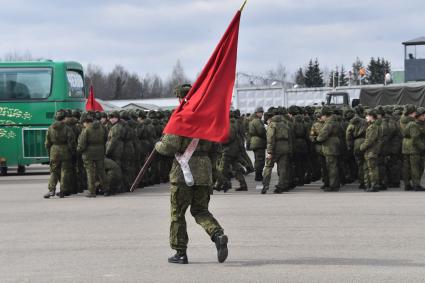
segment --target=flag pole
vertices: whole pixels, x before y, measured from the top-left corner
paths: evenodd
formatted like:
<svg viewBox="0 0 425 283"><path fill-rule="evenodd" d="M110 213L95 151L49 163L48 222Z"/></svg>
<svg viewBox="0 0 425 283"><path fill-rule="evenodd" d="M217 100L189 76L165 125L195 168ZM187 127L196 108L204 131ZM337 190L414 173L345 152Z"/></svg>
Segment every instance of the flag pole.
<svg viewBox="0 0 425 283"><path fill-rule="evenodd" d="M242 12L247 2L247 0L245 0L243 4L240 9L240 12Z"/></svg>

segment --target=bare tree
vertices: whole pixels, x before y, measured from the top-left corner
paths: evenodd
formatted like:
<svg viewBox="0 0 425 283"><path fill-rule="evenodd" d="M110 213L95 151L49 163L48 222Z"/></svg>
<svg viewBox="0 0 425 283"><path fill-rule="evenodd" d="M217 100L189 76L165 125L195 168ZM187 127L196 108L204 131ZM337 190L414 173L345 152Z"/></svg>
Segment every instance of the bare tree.
<svg viewBox="0 0 425 283"><path fill-rule="evenodd" d="M24 53L20 53L15 51L14 52L10 52L5 54L4 56L4 60L2 60L8 62L15 61L29 61L40 60L33 58L33 57L29 51L25 51Z"/></svg>
<svg viewBox="0 0 425 283"><path fill-rule="evenodd" d="M182 84L190 82L184 71L184 69L179 59L176 63L173 69L170 77L167 81L164 88L163 92L162 97L168 97L173 96L173 91L176 86Z"/></svg>

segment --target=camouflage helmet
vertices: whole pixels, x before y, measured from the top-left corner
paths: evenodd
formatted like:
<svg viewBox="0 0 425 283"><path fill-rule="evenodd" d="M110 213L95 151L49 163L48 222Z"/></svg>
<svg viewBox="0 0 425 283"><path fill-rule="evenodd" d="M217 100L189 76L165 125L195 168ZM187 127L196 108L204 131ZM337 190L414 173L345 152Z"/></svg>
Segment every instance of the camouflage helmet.
<svg viewBox="0 0 425 283"><path fill-rule="evenodd" d="M408 105L405 105L403 113L405 114L403 115L409 115L415 112L416 112L416 106L411 104L406 104Z"/></svg>
<svg viewBox="0 0 425 283"><path fill-rule="evenodd" d="M103 118L107 118L107 113L105 112L100 112L100 117Z"/></svg>
<svg viewBox="0 0 425 283"><path fill-rule="evenodd" d="M96 120L100 120L101 118L101 112L100 111L96 111L94 116L93 116Z"/></svg>
<svg viewBox="0 0 425 283"><path fill-rule="evenodd" d="M259 106L261 107L257 107L255 110L255 113L264 113L264 111L263 107Z"/></svg>
<svg viewBox="0 0 425 283"><path fill-rule="evenodd" d="M111 111L113 112L109 113L109 118L116 118L120 119L120 117L121 117L119 112L117 111Z"/></svg>
<svg viewBox="0 0 425 283"><path fill-rule="evenodd" d="M425 114L425 108L423 107L419 107L418 109L417 107L416 113L416 117L418 117L424 114Z"/></svg>
<svg viewBox="0 0 425 283"><path fill-rule="evenodd" d="M292 115L296 115L300 113L300 111L299 107L295 105L291 105L288 109L288 113Z"/></svg>
<svg viewBox="0 0 425 283"><path fill-rule="evenodd" d="M139 110L138 116L139 118L146 119L147 115L146 115L145 111L141 110L140 112Z"/></svg>
<svg viewBox="0 0 425 283"><path fill-rule="evenodd" d="M176 86L174 93L175 93L176 97L181 99L185 97L189 92L192 86L191 84L184 84Z"/></svg>
<svg viewBox="0 0 425 283"><path fill-rule="evenodd" d="M383 107L386 114L392 114L394 111L395 110L393 106L391 105L387 105Z"/></svg>
<svg viewBox="0 0 425 283"><path fill-rule="evenodd" d="M353 109L348 109L344 111L343 115L346 120L352 120L350 119L354 118L355 113Z"/></svg>
<svg viewBox="0 0 425 283"><path fill-rule="evenodd" d="M55 116L55 120L60 121L64 119L67 115L68 114L64 111L66 110L61 109L57 111L56 110Z"/></svg>
<svg viewBox="0 0 425 283"><path fill-rule="evenodd" d="M128 111L124 110L122 112L121 110L120 116L121 114L121 119L125 120L127 120L125 121L130 120L130 116Z"/></svg>
<svg viewBox="0 0 425 283"><path fill-rule="evenodd" d="M88 123L93 122L94 118L93 120L93 116L88 113L83 113L85 114L81 116L81 120L79 120L83 123L88 122Z"/></svg>
<svg viewBox="0 0 425 283"><path fill-rule="evenodd" d="M286 108L282 106L280 106L276 109L278 109L278 114L281 115L286 115L288 113Z"/></svg>
<svg viewBox="0 0 425 283"><path fill-rule="evenodd" d="M81 116L81 111L78 109L73 109L72 112L72 117L77 118L75 119L79 120Z"/></svg>
<svg viewBox="0 0 425 283"><path fill-rule="evenodd" d="M147 115L149 119L156 119L157 118L156 111L152 110L151 109L148 113L148 115Z"/></svg>
<svg viewBox="0 0 425 283"><path fill-rule="evenodd" d="M376 119L378 115L378 111L376 109L372 108L370 109L368 109L365 114L367 115L365 116L371 116L375 118Z"/></svg>
<svg viewBox="0 0 425 283"><path fill-rule="evenodd" d="M356 106L355 109L356 113L359 115L363 115L364 113L364 109L362 105L360 104Z"/></svg>
<svg viewBox="0 0 425 283"><path fill-rule="evenodd" d="M375 107L376 110L378 115L380 115L384 116L385 114L385 110L383 106L379 105Z"/></svg>
<svg viewBox="0 0 425 283"><path fill-rule="evenodd" d="M331 108L326 106L324 106L321 111L321 115L324 116L329 116L333 114L333 112Z"/></svg>

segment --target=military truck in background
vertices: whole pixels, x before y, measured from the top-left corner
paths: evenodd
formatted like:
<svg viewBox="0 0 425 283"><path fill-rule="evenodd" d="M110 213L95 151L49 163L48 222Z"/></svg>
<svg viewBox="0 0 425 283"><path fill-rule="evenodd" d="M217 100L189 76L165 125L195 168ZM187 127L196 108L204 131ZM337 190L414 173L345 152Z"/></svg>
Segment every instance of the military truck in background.
<svg viewBox="0 0 425 283"><path fill-rule="evenodd" d="M425 82L417 82L413 83L395 84L386 86L382 85L369 85L331 88L327 87L319 88L300 88L286 89L277 86L245 87L235 88L232 102L234 108L240 109L241 113L252 113L256 107L261 106L266 109L273 106L280 106L289 107L290 105L305 106L312 106L333 105L339 107L354 107L360 104L365 106L374 107L378 105L397 105L412 104L420 106L425 106Z"/></svg>

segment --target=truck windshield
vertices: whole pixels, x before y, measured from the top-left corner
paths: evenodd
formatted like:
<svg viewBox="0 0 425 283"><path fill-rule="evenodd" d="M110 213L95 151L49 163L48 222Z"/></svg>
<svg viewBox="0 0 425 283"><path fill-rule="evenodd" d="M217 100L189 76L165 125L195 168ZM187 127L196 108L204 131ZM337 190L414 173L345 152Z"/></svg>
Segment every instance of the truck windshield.
<svg viewBox="0 0 425 283"><path fill-rule="evenodd" d="M48 98L51 92L52 76L52 70L48 68L0 68L0 100L16 100L39 99L43 99Z"/></svg>

